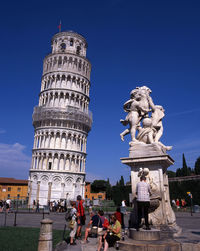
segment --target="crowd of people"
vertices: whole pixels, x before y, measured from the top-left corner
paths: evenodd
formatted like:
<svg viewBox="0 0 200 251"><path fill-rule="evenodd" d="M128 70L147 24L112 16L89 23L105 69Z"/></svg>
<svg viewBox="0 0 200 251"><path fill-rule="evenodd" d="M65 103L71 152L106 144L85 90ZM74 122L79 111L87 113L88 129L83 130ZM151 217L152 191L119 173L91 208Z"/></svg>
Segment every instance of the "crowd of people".
<svg viewBox="0 0 200 251"><path fill-rule="evenodd" d="M97 249L98 251L102 250L107 251L109 247L113 247L117 241L121 239L122 229L125 228L124 220L124 216L126 213L126 209L125 200L123 200L121 206L117 208L115 213L111 215L108 219L104 216L103 210L100 210L96 213L91 210L89 211L90 219L88 224L85 229L84 239L81 240L82 244L87 244L89 236L94 236L98 238L98 245ZM150 204L150 195L151 193L149 184L146 181L146 177L142 176L139 182L136 187L137 202L138 214L138 221L136 229L138 232L140 228L142 216L144 216L146 228L146 230L150 230L148 218L148 211ZM86 220L84 207L83 202L80 195L79 195L76 202L72 202L72 208L70 212L69 222L70 234L70 245L76 245L75 239L81 239L81 230L83 225L85 225L85 220Z"/></svg>
<svg viewBox="0 0 200 251"><path fill-rule="evenodd" d="M59 213L66 212L67 210L67 201L62 199L61 199L57 201L53 200L55 201L49 201L48 203L48 207L50 212L61 212ZM35 212L39 212L40 210L40 205L39 200L35 201L34 199L33 204L33 210L35 210Z"/></svg>
<svg viewBox="0 0 200 251"><path fill-rule="evenodd" d="M6 211L8 213L11 207L11 200L9 198L6 200L0 200L0 212Z"/></svg>
<svg viewBox="0 0 200 251"><path fill-rule="evenodd" d="M122 226L121 227L122 217L120 219L117 211L113 214L107 219L104 215L103 210L100 210L96 213L90 210L90 219L85 229L84 239L82 240L82 244L87 244L89 236L98 237L98 245L97 250L100 251L103 245L104 251L107 251L109 247L113 247L115 245L116 241L120 240L121 236L121 232ZM77 198L77 202L72 202L72 208L70 212L69 222L70 234L70 245L76 245L75 239L81 239L81 234L82 226L85 225L85 220L86 220L84 207L83 202L80 195Z"/></svg>
<svg viewBox="0 0 200 251"><path fill-rule="evenodd" d="M187 203L186 203L185 199L178 199L178 197L175 201L173 198L172 202L172 206L177 208L177 210L182 209L186 210Z"/></svg>

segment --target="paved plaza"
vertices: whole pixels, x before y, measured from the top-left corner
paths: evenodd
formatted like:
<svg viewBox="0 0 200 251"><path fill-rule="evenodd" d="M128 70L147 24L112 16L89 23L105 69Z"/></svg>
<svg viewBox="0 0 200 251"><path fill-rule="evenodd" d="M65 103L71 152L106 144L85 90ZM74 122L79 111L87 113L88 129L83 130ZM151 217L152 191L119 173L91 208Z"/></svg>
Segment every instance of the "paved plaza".
<svg viewBox="0 0 200 251"><path fill-rule="evenodd" d="M200 213L193 213L193 217L189 212L177 212L176 214L177 224L183 229L183 233L181 238L188 238L194 241L200 241ZM43 218L43 213L18 213L16 216L16 225L19 227L35 227L40 228L40 222ZM81 245L80 241L76 241L78 245L74 246L68 246L68 248L64 242L61 246L59 250L72 250L76 251L80 250L85 251L85 250L90 251L96 250L96 239L90 238L90 242L86 245ZM49 218L53 220L53 229L63 230L65 225L64 213L51 213L49 214L44 214L45 218ZM6 226L13 226L15 222L15 213L9 213L6 218ZM5 213L0 213L0 225L1 227L5 225ZM129 213L125 217L125 225L128 226ZM87 219L86 226L89 220L89 215L87 215ZM108 249L111 251L116 249Z"/></svg>

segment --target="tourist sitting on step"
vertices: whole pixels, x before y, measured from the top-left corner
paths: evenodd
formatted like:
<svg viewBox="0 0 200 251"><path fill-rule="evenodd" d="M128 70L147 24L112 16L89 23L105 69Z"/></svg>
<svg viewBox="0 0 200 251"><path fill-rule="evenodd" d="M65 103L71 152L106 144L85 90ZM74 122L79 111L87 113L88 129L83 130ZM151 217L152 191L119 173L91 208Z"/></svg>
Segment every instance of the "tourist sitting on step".
<svg viewBox="0 0 200 251"><path fill-rule="evenodd" d="M121 226L120 222L116 219L115 215L113 214L110 219L111 220L111 224L107 227L107 231L104 236L104 251L107 251L109 247L114 247L115 243L120 240L121 236Z"/></svg>
<svg viewBox="0 0 200 251"><path fill-rule="evenodd" d="M105 234L109 225L109 222L107 218L103 216L105 215L104 214L103 210L99 210L98 214L101 219L102 225L103 226L102 231L98 231L98 244L97 251L100 251L103 245L103 237Z"/></svg>
<svg viewBox="0 0 200 251"><path fill-rule="evenodd" d="M91 218L86 229L85 230L85 237L83 241L82 240L82 244L84 244L88 242L88 237L90 233L91 236L91 234L96 237L98 236L98 232L101 232L103 229L100 212L99 210L98 214L94 214L93 211L90 215Z"/></svg>

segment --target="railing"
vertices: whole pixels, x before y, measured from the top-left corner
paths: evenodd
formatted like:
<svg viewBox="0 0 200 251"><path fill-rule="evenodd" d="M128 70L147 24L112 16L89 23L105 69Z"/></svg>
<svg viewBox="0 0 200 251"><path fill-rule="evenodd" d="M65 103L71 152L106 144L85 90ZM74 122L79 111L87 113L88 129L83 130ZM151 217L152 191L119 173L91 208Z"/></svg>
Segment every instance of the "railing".
<svg viewBox="0 0 200 251"><path fill-rule="evenodd" d="M33 108L35 109L34 110L32 118L33 118L33 123L38 121L45 120L49 120L47 119L54 120L58 119L61 120L67 120L77 122L84 124L90 128L91 128L92 122L92 113L91 111L85 112L80 111L78 108L67 106L69 107L63 108L49 108L41 106L37 106Z"/></svg>

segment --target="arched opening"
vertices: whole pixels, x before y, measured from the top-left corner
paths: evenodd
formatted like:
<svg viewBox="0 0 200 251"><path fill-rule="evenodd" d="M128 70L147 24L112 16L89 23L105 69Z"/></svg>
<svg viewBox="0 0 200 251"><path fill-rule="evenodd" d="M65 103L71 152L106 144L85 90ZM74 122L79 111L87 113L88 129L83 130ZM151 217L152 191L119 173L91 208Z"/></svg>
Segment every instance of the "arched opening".
<svg viewBox="0 0 200 251"><path fill-rule="evenodd" d="M79 55L80 55L81 49L80 45L79 47L78 45L76 49L76 54Z"/></svg>
<svg viewBox="0 0 200 251"><path fill-rule="evenodd" d="M66 48L66 44L65 43L61 43L60 46L62 52L64 52Z"/></svg>

